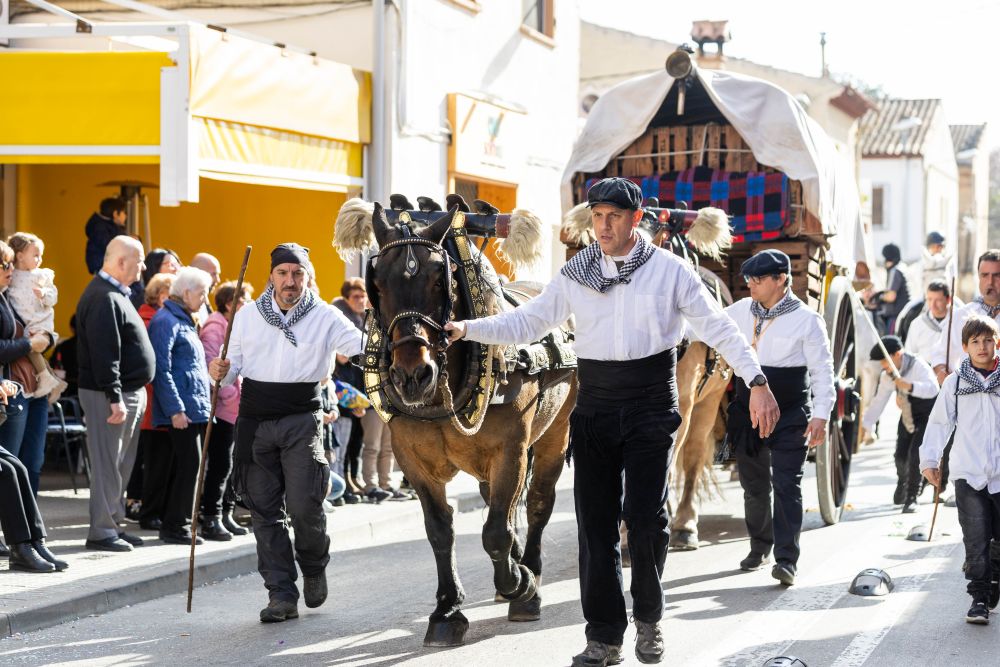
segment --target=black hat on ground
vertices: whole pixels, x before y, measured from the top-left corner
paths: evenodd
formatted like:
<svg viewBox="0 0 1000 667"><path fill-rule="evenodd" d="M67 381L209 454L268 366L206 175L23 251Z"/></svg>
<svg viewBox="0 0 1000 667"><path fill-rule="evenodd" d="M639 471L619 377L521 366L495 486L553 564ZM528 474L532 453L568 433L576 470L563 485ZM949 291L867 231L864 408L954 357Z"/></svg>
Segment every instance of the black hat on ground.
<svg viewBox="0 0 1000 667"><path fill-rule="evenodd" d="M588 206L592 207L599 204L609 204L623 209L636 210L641 209L643 199L641 189L629 179L617 177L603 179L594 184L588 191Z"/></svg>
<svg viewBox="0 0 1000 667"><path fill-rule="evenodd" d="M903 349L903 342L900 337L893 335L888 335L881 338L882 343L889 354L893 355L897 352ZM880 346L877 344L870 350L870 359L873 361L879 361L885 358Z"/></svg>
<svg viewBox="0 0 1000 667"><path fill-rule="evenodd" d="M780 250L768 249L759 252L744 261L739 272L746 277L756 277L781 274L789 274L791 270L789 256Z"/></svg>
<svg viewBox="0 0 1000 667"><path fill-rule="evenodd" d="M303 265L309 264L309 249L302 246L296 243L283 243L276 246L271 252L271 269L281 264L288 263L295 263Z"/></svg>
<svg viewBox="0 0 1000 667"><path fill-rule="evenodd" d="M926 245L943 244L945 243L945 237L940 232L936 231L931 231L927 236L926 241Z"/></svg>
<svg viewBox="0 0 1000 667"><path fill-rule="evenodd" d="M882 255L885 260L897 263L901 261L901 252L898 246L891 243L886 245L882 249Z"/></svg>

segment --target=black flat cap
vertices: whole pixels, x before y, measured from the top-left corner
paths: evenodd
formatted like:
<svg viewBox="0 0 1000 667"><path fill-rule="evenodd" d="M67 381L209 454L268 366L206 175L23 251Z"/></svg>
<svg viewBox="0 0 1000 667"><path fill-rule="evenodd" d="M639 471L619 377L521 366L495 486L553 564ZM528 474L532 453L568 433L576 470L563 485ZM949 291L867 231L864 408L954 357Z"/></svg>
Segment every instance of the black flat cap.
<svg viewBox="0 0 1000 667"><path fill-rule="evenodd" d="M740 272L743 276L752 277L790 273L791 269L789 256L780 250L768 249L759 252L742 263Z"/></svg>
<svg viewBox="0 0 1000 667"><path fill-rule="evenodd" d="M636 210L641 208L643 199L641 189L629 179L617 177L603 179L594 184L588 192L588 206L592 207L599 204L609 204L623 209Z"/></svg>
<svg viewBox="0 0 1000 667"><path fill-rule="evenodd" d="M901 261L901 251L897 245L890 243L882 247L882 255L885 260L897 263Z"/></svg>
<svg viewBox="0 0 1000 667"><path fill-rule="evenodd" d="M885 346L887 352L892 355L903 349L903 341L897 336L891 335L881 337L882 344ZM870 359L873 361L879 361L885 358L879 345L877 344L870 350Z"/></svg>
<svg viewBox="0 0 1000 667"><path fill-rule="evenodd" d="M282 243L275 247L271 253L271 269L281 264L288 263L295 263L305 265L309 265L309 249L302 246L296 243Z"/></svg>
<svg viewBox="0 0 1000 667"><path fill-rule="evenodd" d="M937 244L944 244L946 240L944 236L940 232L936 231L931 231L927 236L926 241L926 245Z"/></svg>

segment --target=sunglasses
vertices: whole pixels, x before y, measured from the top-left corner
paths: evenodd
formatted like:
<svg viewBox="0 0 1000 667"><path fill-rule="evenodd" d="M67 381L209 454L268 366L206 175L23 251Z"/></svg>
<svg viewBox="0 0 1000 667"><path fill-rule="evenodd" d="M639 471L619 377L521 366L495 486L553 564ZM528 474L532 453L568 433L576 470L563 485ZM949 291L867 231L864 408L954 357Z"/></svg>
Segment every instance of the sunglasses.
<svg viewBox="0 0 1000 667"><path fill-rule="evenodd" d="M0 263L0 270L6 271L11 269L14 265L13 261L8 261L6 262Z"/></svg>

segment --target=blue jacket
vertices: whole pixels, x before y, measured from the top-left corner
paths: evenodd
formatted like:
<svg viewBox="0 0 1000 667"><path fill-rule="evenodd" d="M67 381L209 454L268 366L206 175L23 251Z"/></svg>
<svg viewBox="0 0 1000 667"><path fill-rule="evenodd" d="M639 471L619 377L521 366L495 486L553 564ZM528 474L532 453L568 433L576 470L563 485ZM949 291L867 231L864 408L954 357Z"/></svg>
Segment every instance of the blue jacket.
<svg viewBox="0 0 1000 667"><path fill-rule="evenodd" d="M207 423L210 415L210 383L202 344L191 316L177 303L168 299L150 321L149 335L156 357L156 370L153 382L153 426L170 426L172 415L182 412L194 423Z"/></svg>

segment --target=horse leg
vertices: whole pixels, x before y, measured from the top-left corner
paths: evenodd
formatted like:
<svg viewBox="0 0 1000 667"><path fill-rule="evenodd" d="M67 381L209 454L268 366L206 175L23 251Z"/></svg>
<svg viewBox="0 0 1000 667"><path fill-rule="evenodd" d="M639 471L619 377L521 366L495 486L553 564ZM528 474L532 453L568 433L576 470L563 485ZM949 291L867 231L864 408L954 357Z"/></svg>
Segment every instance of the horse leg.
<svg viewBox="0 0 1000 667"><path fill-rule="evenodd" d="M512 552L515 541L513 522L516 501L524 481L527 462L526 453L523 449L516 453L509 453L497 461L490 472L490 494L489 509L482 535L483 545L494 564L494 583L498 592L507 600L529 599L536 593L536 582L532 572L512 558Z"/></svg>
<svg viewBox="0 0 1000 667"><path fill-rule="evenodd" d="M455 536L451 506L447 502L444 483L409 477L422 505L426 533L435 557L438 577L438 588L436 594L437 605L430 617L424 640L424 646L442 647L462 645L470 623L460 610L465 594L458 575L454 550Z"/></svg>
<svg viewBox="0 0 1000 667"><path fill-rule="evenodd" d="M514 539L511 550L511 558L518 562L522 561L523 549L517 535L515 529ZM488 482L480 482L479 488L481 496L488 508L490 502L490 491ZM494 602L499 603L507 603L508 601L499 591L495 591Z"/></svg>
<svg viewBox="0 0 1000 667"><path fill-rule="evenodd" d="M699 399L697 388L705 369L705 361L708 349L704 343L694 341L689 346L684 355L677 364L676 375L678 394L678 408L681 418L681 423L675 435L675 448L671 473L674 483L679 470L684 481L676 512L667 512L671 517L670 546L684 550L696 548L698 543L696 524L696 517L692 520L689 515L693 510L693 498L696 487L688 473L690 469L688 461L695 443L691 442L693 438L697 438L697 433L692 428L692 422L698 410Z"/></svg>

